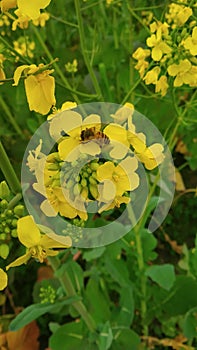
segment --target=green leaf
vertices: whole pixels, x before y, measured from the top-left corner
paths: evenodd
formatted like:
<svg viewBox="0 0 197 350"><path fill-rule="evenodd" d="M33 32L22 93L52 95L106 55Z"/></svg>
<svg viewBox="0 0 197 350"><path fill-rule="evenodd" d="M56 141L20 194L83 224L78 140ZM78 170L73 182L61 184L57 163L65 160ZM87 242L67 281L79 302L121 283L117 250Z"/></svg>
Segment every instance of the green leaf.
<svg viewBox="0 0 197 350"><path fill-rule="evenodd" d="M156 253L153 251L157 245L157 240L152 233L145 229L144 228L141 232L141 238L143 250L144 261L148 261L153 260L157 257L157 253Z"/></svg>
<svg viewBox="0 0 197 350"><path fill-rule="evenodd" d="M185 316L183 324L183 331L185 336L189 339L197 338L197 307L193 308L194 309L189 310Z"/></svg>
<svg viewBox="0 0 197 350"><path fill-rule="evenodd" d="M129 287L122 288L121 292L120 303L120 311L118 316L116 320L118 325L123 326L130 327L131 324L134 316L134 303L133 292L131 286L127 286Z"/></svg>
<svg viewBox="0 0 197 350"><path fill-rule="evenodd" d="M89 312L97 323L102 323L108 320L109 320L110 316L109 301L104 294L101 289L98 282L94 279L90 279L86 287L85 293L85 297L87 308Z"/></svg>
<svg viewBox="0 0 197 350"><path fill-rule="evenodd" d="M55 275L58 277L60 277L64 275L64 271L66 271L69 275L74 286L76 291L79 292L82 290L84 285L83 280L83 271L80 265L76 262L72 260L71 260L64 264L56 271Z"/></svg>
<svg viewBox="0 0 197 350"><path fill-rule="evenodd" d="M119 259L109 259L109 257L106 257L105 261L105 265L106 269L111 276L121 287L130 285L129 274L129 273L124 261Z"/></svg>
<svg viewBox="0 0 197 350"><path fill-rule="evenodd" d="M146 276L150 277L150 278L160 286L166 290L170 290L172 287L175 281L175 277L174 266L170 264L165 264L163 265L154 265L147 268L146 272Z"/></svg>
<svg viewBox="0 0 197 350"><path fill-rule="evenodd" d="M129 348L130 349L135 350L139 350L140 340L140 338L137 333L130 329L122 329L124 330L118 329L114 335L114 340L112 344L112 346L110 350L125 350Z"/></svg>
<svg viewBox="0 0 197 350"><path fill-rule="evenodd" d="M80 298L76 296L75 297L71 297L57 302L53 304L35 304L31 305L26 308L19 314L16 317L10 324L10 327L9 327L11 331L15 331L23 327L39 317L49 312L59 311L63 306L68 305L74 302Z"/></svg>
<svg viewBox="0 0 197 350"><path fill-rule="evenodd" d="M88 340L84 339L83 328L83 324L80 320L80 322L74 322L68 323L58 328L56 332L50 337L49 343L49 347L53 350L64 350L85 349L90 349L88 344Z"/></svg>
<svg viewBox="0 0 197 350"><path fill-rule="evenodd" d="M98 258L101 256L102 256L102 255L106 249L106 247L96 247L98 248L93 248L95 249L88 250L84 252L83 257L86 261L90 261Z"/></svg>
<svg viewBox="0 0 197 350"><path fill-rule="evenodd" d="M99 333L98 344L99 350L108 350L110 347L112 343L113 339L113 334L110 325L109 321L105 323L105 324L102 328L100 334Z"/></svg>

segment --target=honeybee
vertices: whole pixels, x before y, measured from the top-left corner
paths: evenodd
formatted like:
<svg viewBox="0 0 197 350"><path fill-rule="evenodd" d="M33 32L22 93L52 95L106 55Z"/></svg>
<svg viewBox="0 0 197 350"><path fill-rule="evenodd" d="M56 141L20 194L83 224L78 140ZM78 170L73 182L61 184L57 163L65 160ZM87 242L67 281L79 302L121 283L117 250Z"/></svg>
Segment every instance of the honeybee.
<svg viewBox="0 0 197 350"><path fill-rule="evenodd" d="M109 144L110 142L110 141L107 135L106 135L101 131L96 131L96 127L92 127L90 128L86 128L86 129L81 131L81 136L80 134L81 140L82 142L86 142L90 140L94 140L100 144Z"/></svg>

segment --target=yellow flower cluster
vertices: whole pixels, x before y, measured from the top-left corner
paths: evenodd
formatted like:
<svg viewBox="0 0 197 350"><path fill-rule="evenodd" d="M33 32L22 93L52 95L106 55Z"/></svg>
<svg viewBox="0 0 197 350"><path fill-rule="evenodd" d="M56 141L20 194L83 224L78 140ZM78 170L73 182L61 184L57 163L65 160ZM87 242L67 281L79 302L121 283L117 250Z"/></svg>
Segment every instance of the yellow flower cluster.
<svg viewBox="0 0 197 350"><path fill-rule="evenodd" d="M19 37L19 39L13 42L14 50L20 54L20 55L30 57L28 58L33 58L34 56L33 52L35 48L35 42L31 41L31 42L27 39L29 38ZM16 61L20 60L19 59L18 55L16 58Z"/></svg>
<svg viewBox="0 0 197 350"><path fill-rule="evenodd" d="M12 30L15 31L17 27L22 28L20 29L25 29L28 27L29 21L33 20L33 24L37 26L40 25L41 27L45 26L46 21L49 19L49 14L40 12L41 9L45 9L50 3L51 0L35 0L32 2L24 0L1 0L0 2L1 12L5 12L13 8L17 8L14 12L14 14L18 17L13 21L12 26Z"/></svg>
<svg viewBox="0 0 197 350"><path fill-rule="evenodd" d="M130 192L135 190L140 184L140 178L137 172L139 162L143 163L146 169L151 170L155 169L164 159L163 146L157 142L147 147L145 134L136 132L135 127L132 121L132 115L134 111L133 106L129 104L118 109L115 114L111 115L115 122L103 125L99 114L90 114L85 119L77 112L73 108L73 103L69 102L64 104L65 109L71 104L71 109L66 109L58 115L52 115L49 120L49 129L50 135L54 138L57 143L56 151L46 156L41 152L42 146L42 139L36 149L30 152L27 160L27 164L30 170L35 176L37 181L33 185L34 190L42 194L45 198L40 207L46 216L53 217L60 215L65 218L73 220L78 217L83 221L88 220L87 207L92 202L98 202L98 213L118 207L123 203L127 204L130 200L129 196ZM124 126L120 125L124 122Z"/></svg>
<svg viewBox="0 0 197 350"><path fill-rule="evenodd" d="M8 268L19 266L27 263L30 258L34 258L42 263L48 256L54 256L58 254L58 250L52 250L55 249L64 249L70 247L72 243L71 238L67 236L62 237L62 243L60 243L59 236L52 232L48 232L47 235L42 233L42 231L35 223L31 216L26 216L19 219L17 223L17 228L18 238L20 242L26 247L26 253L18 258L10 264L6 266L6 270L10 269ZM0 268L0 290L2 290L7 286L8 280L7 274Z"/></svg>
<svg viewBox="0 0 197 350"><path fill-rule="evenodd" d="M139 72L140 76L144 81L146 85L155 84L155 93L161 93L161 96L165 96L172 80L174 87L179 87L185 84L189 85L191 87L197 87L197 61L196 57L197 53L197 29L196 22L191 20L192 18L193 10L189 6L186 1L181 0L180 4L172 3L169 6L169 10L165 17L166 21L162 22L158 21L152 22L149 27L151 35L147 38L146 43L148 48L144 49L140 47L134 52L133 57L138 63L134 66Z"/></svg>

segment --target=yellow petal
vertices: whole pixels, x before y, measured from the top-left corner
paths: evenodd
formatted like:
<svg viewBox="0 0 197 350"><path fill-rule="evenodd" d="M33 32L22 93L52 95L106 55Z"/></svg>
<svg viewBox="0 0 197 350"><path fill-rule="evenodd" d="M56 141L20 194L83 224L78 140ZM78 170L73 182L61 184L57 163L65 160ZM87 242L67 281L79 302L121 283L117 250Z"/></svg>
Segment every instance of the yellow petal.
<svg viewBox="0 0 197 350"><path fill-rule="evenodd" d="M32 1L22 0L17 0L19 10L20 10L22 14L27 16L31 18L31 19L35 19L39 17L40 13L40 9L42 9L46 8L49 4L51 0L36 0Z"/></svg>
<svg viewBox="0 0 197 350"><path fill-rule="evenodd" d="M99 167L97 170L97 179L100 181L102 181L106 179L112 179L112 175L114 171L115 167L113 163L109 161L104 164L100 166Z"/></svg>
<svg viewBox="0 0 197 350"><path fill-rule="evenodd" d="M45 215L49 217L53 217L57 216L58 213L50 203L51 202L47 199L45 200L41 203L40 208Z"/></svg>
<svg viewBox="0 0 197 350"><path fill-rule="evenodd" d="M6 266L6 270L7 270L12 267L16 267L22 265L22 264L26 264L29 259L30 259L31 255L31 253L29 252L27 253L22 256L18 258L14 261L8 265Z"/></svg>
<svg viewBox="0 0 197 350"><path fill-rule="evenodd" d="M160 60L162 57L162 53L161 49L157 46L155 46L152 50L152 51L151 55L154 61L160 61Z"/></svg>
<svg viewBox="0 0 197 350"><path fill-rule="evenodd" d="M2 12L6 12L8 10L17 6L17 0L2 0L0 6L1 4L1 10Z"/></svg>
<svg viewBox="0 0 197 350"><path fill-rule="evenodd" d="M47 235L42 235L42 237L40 243L43 247L47 249L58 248L66 248L71 247L72 243L72 241L70 237L69 236L63 237L64 236L54 235L57 236L57 241L53 239ZM66 242L63 244L58 241L59 237L62 237L64 242Z"/></svg>
<svg viewBox="0 0 197 350"><path fill-rule="evenodd" d="M28 76L25 80L25 88L28 102L30 110L33 110L39 113L44 115L48 113L53 105L55 105L56 102L54 94L55 88L55 82L54 77L47 75L44 71L43 73L35 75Z"/></svg>
<svg viewBox="0 0 197 350"><path fill-rule="evenodd" d="M85 154L93 155L94 156L100 153L101 150L99 145L96 142L92 141L88 141L90 142L81 143L79 147L80 152Z"/></svg>
<svg viewBox="0 0 197 350"><path fill-rule="evenodd" d="M17 86L20 79L23 71L30 66L26 65L23 65L18 67L17 67L14 73L13 80L14 78L14 84L11 85L16 86Z"/></svg>
<svg viewBox="0 0 197 350"><path fill-rule="evenodd" d="M8 278L6 273L0 268L0 290L2 290L6 288L8 282Z"/></svg>
<svg viewBox="0 0 197 350"><path fill-rule="evenodd" d="M104 134L109 137L110 141L111 140L117 141L126 145L127 146L128 146L127 133L127 131L121 126L117 124L114 123L110 123L104 130Z"/></svg>
<svg viewBox="0 0 197 350"><path fill-rule="evenodd" d="M66 160L67 156L78 147L79 143L80 142L76 139L71 137L68 137L59 143L58 147L59 155L62 160Z"/></svg>
<svg viewBox="0 0 197 350"><path fill-rule="evenodd" d="M32 247L33 246L38 245L41 237L40 232L32 217L30 216L26 216L24 217L19 219L17 223L17 228L18 238L22 244L28 248Z"/></svg>

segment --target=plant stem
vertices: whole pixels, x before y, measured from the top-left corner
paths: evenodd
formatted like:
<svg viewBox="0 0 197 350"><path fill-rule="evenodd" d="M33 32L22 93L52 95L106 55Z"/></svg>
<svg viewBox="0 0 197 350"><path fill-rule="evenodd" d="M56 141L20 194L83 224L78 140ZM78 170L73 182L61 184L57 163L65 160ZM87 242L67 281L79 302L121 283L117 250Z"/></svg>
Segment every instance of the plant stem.
<svg viewBox="0 0 197 350"><path fill-rule="evenodd" d="M133 229L135 233L136 251L137 261L140 275L140 279L141 295L142 295L141 302L141 316L143 332L143 335L148 336L148 327L146 324L147 305L146 304L146 290L147 278L145 274L145 266L143 252L141 239L140 230L141 232L140 227L134 226ZM130 217L131 223L136 223L135 215L131 206L132 205L128 205L129 219Z"/></svg>
<svg viewBox="0 0 197 350"><path fill-rule="evenodd" d="M80 42L81 48L85 63L91 78L92 82L94 86L95 92L97 93L98 97L98 99L102 101L104 100L102 94L99 84L93 69L90 63L89 56L88 58L85 42L85 36L83 24L80 7L79 0L75 0L75 5L77 18L78 22L79 30Z"/></svg>
<svg viewBox="0 0 197 350"><path fill-rule="evenodd" d="M4 101L1 95L0 98L0 103L6 115L7 116L10 123L13 127L17 134L23 139L25 139L24 135L22 131L17 123L13 117L7 105Z"/></svg>
<svg viewBox="0 0 197 350"><path fill-rule="evenodd" d="M83 319L90 331L93 332L96 330L96 324L94 320L88 312L85 306L82 301L77 301L73 303L73 307L77 310ZM65 270L63 276L59 277L59 280L68 297L77 295L76 294L76 292L68 273ZM48 257L48 259L54 271L55 272L60 266L60 262L59 258L57 256L53 257Z"/></svg>
<svg viewBox="0 0 197 350"><path fill-rule="evenodd" d="M12 166L5 150L0 140L0 166L3 173L8 184L12 191L12 192L16 194L21 192L21 187L20 183Z"/></svg>

